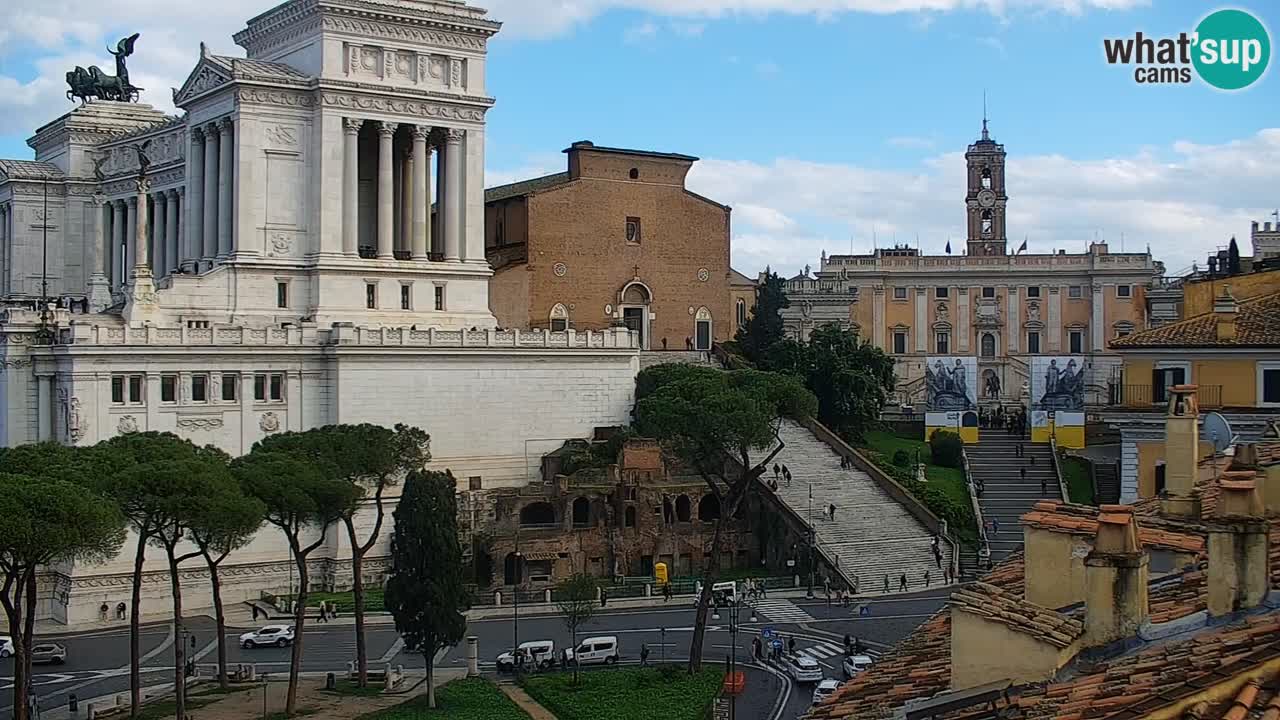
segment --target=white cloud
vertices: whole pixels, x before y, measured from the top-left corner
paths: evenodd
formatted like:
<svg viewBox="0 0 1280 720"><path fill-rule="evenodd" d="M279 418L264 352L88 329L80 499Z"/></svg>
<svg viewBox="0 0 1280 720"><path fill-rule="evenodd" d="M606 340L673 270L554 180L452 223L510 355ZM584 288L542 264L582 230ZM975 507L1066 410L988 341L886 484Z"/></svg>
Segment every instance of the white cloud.
<svg viewBox="0 0 1280 720"><path fill-rule="evenodd" d="M1216 146L1182 142L1163 149L1147 149L1125 157L1078 159L1058 155L1018 156L1014 147L1008 161L1009 233L1013 247L1027 236L1032 252L1083 251L1095 236L1108 241L1113 250L1138 251L1149 245L1171 273L1183 270L1235 235L1246 248L1251 221L1267 218L1275 203L1273 188L1280 186L1280 127ZM870 250L874 228L883 247L894 239L914 244L917 232L924 252L940 253L950 237L954 249L963 246L965 175L961 151L932 156L917 170L892 170L783 158L764 163L709 158L695 165L688 180L691 190L734 207L734 265L749 275L767 265L793 274L806 264L816 264L821 252L848 253L851 236L858 253Z"/></svg>
<svg viewBox="0 0 1280 720"><path fill-rule="evenodd" d="M623 31L623 37L624 41L630 44L639 44L650 41L655 38L658 32L658 26L649 20L640 24L629 27Z"/></svg>

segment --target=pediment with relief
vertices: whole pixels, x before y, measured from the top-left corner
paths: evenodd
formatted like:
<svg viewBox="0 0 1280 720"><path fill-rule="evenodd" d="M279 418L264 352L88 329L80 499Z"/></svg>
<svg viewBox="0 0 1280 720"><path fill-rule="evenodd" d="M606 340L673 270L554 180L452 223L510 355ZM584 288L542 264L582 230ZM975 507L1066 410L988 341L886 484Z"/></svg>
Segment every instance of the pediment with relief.
<svg viewBox="0 0 1280 720"><path fill-rule="evenodd" d="M174 104L180 106L186 102L212 89L230 82L232 78L228 72L218 67L206 59L202 59L180 89L175 90L173 98Z"/></svg>

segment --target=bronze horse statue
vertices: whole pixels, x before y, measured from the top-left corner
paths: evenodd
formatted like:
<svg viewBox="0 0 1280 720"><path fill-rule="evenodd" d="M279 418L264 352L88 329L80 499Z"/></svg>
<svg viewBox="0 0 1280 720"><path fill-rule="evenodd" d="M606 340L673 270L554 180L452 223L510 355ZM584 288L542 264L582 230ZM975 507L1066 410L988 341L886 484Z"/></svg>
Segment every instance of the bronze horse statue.
<svg viewBox="0 0 1280 720"><path fill-rule="evenodd" d="M108 52L114 56L116 65L116 75L108 75L97 66L92 66L87 70L79 66L66 74L66 80L69 87L67 94L68 99L79 98L82 104L93 98L126 102L137 101L142 88L135 87L129 81L126 58L132 55L139 32L119 41L115 51L108 48Z"/></svg>

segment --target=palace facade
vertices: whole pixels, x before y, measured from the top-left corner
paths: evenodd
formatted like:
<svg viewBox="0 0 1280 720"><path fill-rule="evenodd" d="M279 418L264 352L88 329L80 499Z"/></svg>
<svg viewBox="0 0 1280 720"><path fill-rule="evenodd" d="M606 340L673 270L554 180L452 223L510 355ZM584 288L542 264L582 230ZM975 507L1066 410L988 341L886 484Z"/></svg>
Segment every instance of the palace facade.
<svg viewBox="0 0 1280 720"><path fill-rule="evenodd" d="M1074 355L1086 357L1089 404L1104 402L1107 384L1120 361L1108 348L1108 341L1148 328L1147 291L1163 275L1164 267L1147 253L1112 253L1106 243L1090 243L1086 253L1031 254L1019 249L1011 254L1006 230L1008 196L1004 146L992 140L984 122L981 138L967 148L966 239L963 255L923 255L914 247L881 248L867 255L822 255L820 267L785 281L790 305L782 314L789 335L805 339L814 328L832 321L851 329L896 358L900 403L924 405L924 366L929 356L977 356L981 401L992 404L1021 402L1027 391L1032 357L1039 355Z"/></svg>

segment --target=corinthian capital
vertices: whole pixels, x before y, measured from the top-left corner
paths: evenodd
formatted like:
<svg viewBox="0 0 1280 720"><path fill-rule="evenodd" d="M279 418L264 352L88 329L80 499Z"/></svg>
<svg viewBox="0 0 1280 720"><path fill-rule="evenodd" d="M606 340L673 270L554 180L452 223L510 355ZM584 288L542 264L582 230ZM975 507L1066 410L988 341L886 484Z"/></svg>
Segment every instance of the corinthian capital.
<svg viewBox="0 0 1280 720"><path fill-rule="evenodd" d="M411 134L414 140L419 140L417 139L427 140L432 130L431 126L419 125L411 125Z"/></svg>
<svg viewBox="0 0 1280 720"><path fill-rule="evenodd" d="M386 121L379 121L377 124L377 130L380 135L386 137L392 136L397 130L399 123Z"/></svg>
<svg viewBox="0 0 1280 720"><path fill-rule="evenodd" d="M357 135L363 127L365 120L360 118L344 118L343 122L344 128L344 132L349 135Z"/></svg>
<svg viewBox="0 0 1280 720"><path fill-rule="evenodd" d="M448 128L445 132L445 139L448 144L456 144L461 142L465 136L466 132L465 130L454 128Z"/></svg>

